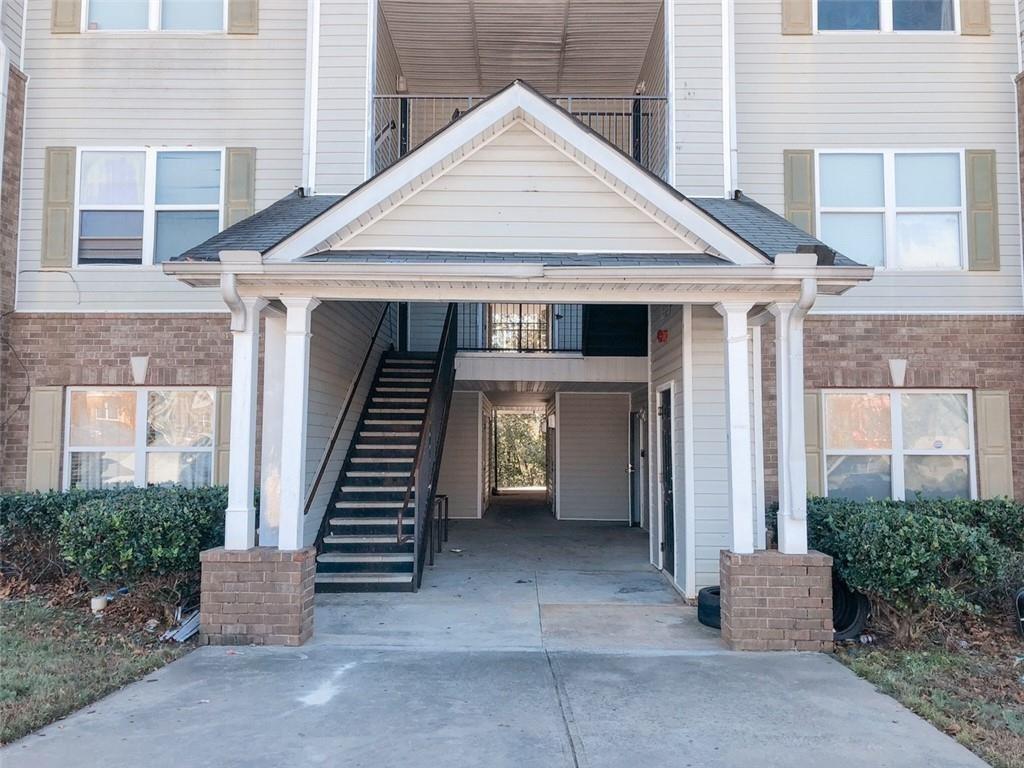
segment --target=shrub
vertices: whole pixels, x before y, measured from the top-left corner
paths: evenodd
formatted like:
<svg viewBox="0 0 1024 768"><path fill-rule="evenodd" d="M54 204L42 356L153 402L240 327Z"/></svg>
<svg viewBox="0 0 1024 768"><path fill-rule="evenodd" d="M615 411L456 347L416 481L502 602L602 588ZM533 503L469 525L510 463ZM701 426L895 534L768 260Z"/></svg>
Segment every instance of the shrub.
<svg viewBox="0 0 1024 768"><path fill-rule="evenodd" d="M808 533L810 546L833 556L836 574L852 588L871 597L877 618L891 629L900 641L909 641L922 630L942 620L980 611L982 600L1011 581L1015 563L1021 563L1020 526L1024 506L1008 501L880 501L858 502L833 498L808 500Z"/></svg>
<svg viewBox="0 0 1024 768"><path fill-rule="evenodd" d="M50 491L46 492L7 493L0 496L0 540L5 542L14 537L31 534L46 537L56 537L59 531L60 518L64 511L78 507L84 501L118 491L94 491L77 489L65 492Z"/></svg>
<svg viewBox="0 0 1024 768"><path fill-rule="evenodd" d="M193 578L199 571L199 551L222 544L227 493L224 487L188 489L177 487L151 487L142 489L130 489L93 498L63 512L60 521L59 543L62 556L87 580L92 582L127 584L154 577Z"/></svg>
<svg viewBox="0 0 1024 768"><path fill-rule="evenodd" d="M19 576L34 583L66 575L66 566L59 554L58 537L61 516L65 511L76 508L85 501L96 498L111 491L74 490L66 492L36 492L0 494L0 548L3 574Z"/></svg>

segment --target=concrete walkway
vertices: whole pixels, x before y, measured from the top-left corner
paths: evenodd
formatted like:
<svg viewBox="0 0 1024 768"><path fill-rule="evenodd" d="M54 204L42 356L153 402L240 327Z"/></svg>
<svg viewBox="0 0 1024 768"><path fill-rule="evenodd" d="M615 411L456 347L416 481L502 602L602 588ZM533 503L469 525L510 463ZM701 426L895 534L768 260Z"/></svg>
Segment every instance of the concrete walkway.
<svg viewBox="0 0 1024 768"><path fill-rule="evenodd" d="M980 760L828 657L808 654L734 654L723 651L716 632L697 624L694 614L647 564L647 535L615 525L554 522L539 507L503 502L483 521L454 523L447 548L417 594L331 595L318 598L315 639L302 649L204 647L115 695L0 752L3 768L174 766L263 767L321 765L355 767L622 768L626 766L822 766L839 762L878 767L984 766Z"/></svg>

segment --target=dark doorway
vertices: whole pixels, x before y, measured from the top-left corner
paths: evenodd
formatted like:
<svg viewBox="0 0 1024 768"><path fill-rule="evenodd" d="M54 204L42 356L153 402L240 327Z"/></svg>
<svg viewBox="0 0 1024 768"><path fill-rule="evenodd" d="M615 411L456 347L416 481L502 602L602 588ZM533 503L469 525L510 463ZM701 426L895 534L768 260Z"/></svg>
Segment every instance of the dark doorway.
<svg viewBox="0 0 1024 768"><path fill-rule="evenodd" d="M674 514L672 415L672 390L668 388L659 393L658 402L660 453L660 468L662 501L661 505L663 569L674 576Z"/></svg>

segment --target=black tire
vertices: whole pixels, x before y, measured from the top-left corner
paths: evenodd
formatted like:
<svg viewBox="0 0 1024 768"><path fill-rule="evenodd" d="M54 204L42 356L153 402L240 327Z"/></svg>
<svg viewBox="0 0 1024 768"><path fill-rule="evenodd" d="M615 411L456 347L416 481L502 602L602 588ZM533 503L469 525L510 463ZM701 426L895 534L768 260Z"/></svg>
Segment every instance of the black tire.
<svg viewBox="0 0 1024 768"><path fill-rule="evenodd" d="M863 631L870 613L870 604L866 596L852 590L838 578L833 575L833 624L835 641L843 641L858 638Z"/></svg>
<svg viewBox="0 0 1024 768"><path fill-rule="evenodd" d="M697 603L697 618L700 623L720 630L721 623L720 588L718 585L701 589L698 594Z"/></svg>

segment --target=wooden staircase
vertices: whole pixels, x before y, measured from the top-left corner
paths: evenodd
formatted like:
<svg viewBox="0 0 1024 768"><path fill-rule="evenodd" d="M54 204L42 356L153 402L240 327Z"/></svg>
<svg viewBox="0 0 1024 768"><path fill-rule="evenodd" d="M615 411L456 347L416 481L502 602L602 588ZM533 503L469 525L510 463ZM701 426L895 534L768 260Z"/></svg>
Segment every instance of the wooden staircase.
<svg viewBox="0 0 1024 768"><path fill-rule="evenodd" d="M398 543L397 514L402 508L411 479L437 361L437 355L389 351L382 359L339 478L323 532L317 561L316 592L365 591L412 591L415 587L415 552L412 538ZM415 506L411 503L402 528L403 537L415 534Z"/></svg>

